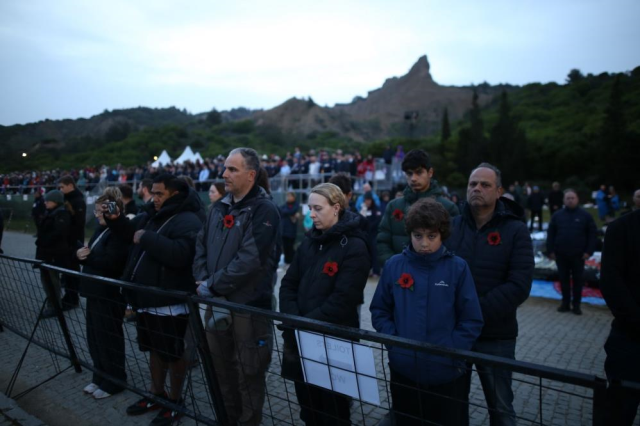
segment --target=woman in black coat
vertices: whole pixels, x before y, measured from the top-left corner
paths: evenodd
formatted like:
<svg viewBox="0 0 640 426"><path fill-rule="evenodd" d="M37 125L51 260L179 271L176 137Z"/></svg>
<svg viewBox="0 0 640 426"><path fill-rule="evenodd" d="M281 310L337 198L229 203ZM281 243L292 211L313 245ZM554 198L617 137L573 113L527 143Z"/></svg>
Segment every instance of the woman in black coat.
<svg viewBox="0 0 640 426"><path fill-rule="evenodd" d="M92 382L83 391L97 399L105 398L122 391L123 387L109 380L110 377L126 382L125 361L125 348L123 328L123 320L126 304L119 288L99 281L83 278L80 285L81 296L86 297L86 328L89 352L96 370L103 373L104 376L94 371ZM99 225L87 246L80 246L76 252L76 256L82 265L84 273L109 278L118 279L122 274L128 254L128 246L126 242L114 235L106 225L101 208L104 203L116 203L120 211L124 211L121 192L117 187L108 187L102 196L96 200L96 209L94 213Z"/></svg>
<svg viewBox="0 0 640 426"><path fill-rule="evenodd" d="M336 185L325 183L312 188L309 199L313 228L305 237L294 257L293 262L281 282L280 295L280 312L327 322L359 328L358 308L363 302L363 293L371 266L371 257L366 235L361 229L359 215L347 210L348 206L345 197ZM320 425L350 424L349 397L328 390L304 383L295 337L293 330L286 330L283 334L284 342L283 376L294 380L297 398L301 408L300 418L307 424Z"/></svg>

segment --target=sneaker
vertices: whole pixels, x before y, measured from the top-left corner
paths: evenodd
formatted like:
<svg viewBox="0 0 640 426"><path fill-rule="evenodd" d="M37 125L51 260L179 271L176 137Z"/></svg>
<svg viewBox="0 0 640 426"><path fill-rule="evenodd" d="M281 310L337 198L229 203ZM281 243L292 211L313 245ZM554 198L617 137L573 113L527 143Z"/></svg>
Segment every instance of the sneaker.
<svg viewBox="0 0 640 426"><path fill-rule="evenodd" d="M150 411L156 410L161 408L161 405L158 403L146 398L143 398L126 408L126 413L133 416L140 415L146 413ZM166 393L161 395L156 396L167 398Z"/></svg>
<svg viewBox="0 0 640 426"><path fill-rule="evenodd" d="M110 393L106 392L101 389L97 389L93 394L93 397L96 399L103 399L112 396Z"/></svg>
<svg viewBox="0 0 640 426"><path fill-rule="evenodd" d="M99 388L98 384L92 383L88 385L82 391L87 394L92 394L98 390Z"/></svg>
<svg viewBox="0 0 640 426"><path fill-rule="evenodd" d="M173 422L179 420L183 415L181 412L173 410L169 408L164 408L164 407L155 417L150 424L150 426L169 426L173 424ZM183 402L176 402L179 406Z"/></svg>
<svg viewBox="0 0 640 426"><path fill-rule="evenodd" d="M557 310L559 312L569 312L570 310L570 308L569 307L565 305L561 305Z"/></svg>
<svg viewBox="0 0 640 426"><path fill-rule="evenodd" d="M574 308L573 308L572 312L576 315L582 315L582 311L580 307L576 307Z"/></svg>

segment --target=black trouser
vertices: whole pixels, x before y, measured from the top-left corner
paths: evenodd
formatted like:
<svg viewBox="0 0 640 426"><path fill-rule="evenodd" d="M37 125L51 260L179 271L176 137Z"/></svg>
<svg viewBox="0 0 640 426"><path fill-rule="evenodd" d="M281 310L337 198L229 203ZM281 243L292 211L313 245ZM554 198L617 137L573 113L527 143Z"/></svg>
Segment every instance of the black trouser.
<svg viewBox="0 0 640 426"><path fill-rule="evenodd" d="M583 284L584 260L582 255L567 256L558 254L556 252L556 263L560 280L562 293L562 306L569 307L571 303L571 296L573 292L573 305L574 309L580 307L581 301ZM573 291L571 291L571 277L573 281Z"/></svg>
<svg viewBox="0 0 640 426"><path fill-rule="evenodd" d="M612 327L610 334L604 346L605 351L607 355L605 363L605 371L610 384L607 390L607 418L604 424L611 425L631 426L634 422L640 402L640 393L621 388L612 382L616 380L625 380L640 383L640 367L637 361L640 357L640 340L629 337L625 332Z"/></svg>
<svg viewBox="0 0 640 426"><path fill-rule="evenodd" d="M295 252L294 248L295 238L285 237L283 235L282 239L284 258L284 260L286 264L290 264L292 263Z"/></svg>
<svg viewBox="0 0 640 426"><path fill-rule="evenodd" d="M538 230L541 231L543 230L542 224L543 224L542 214L542 210L535 210L537 211L532 210L531 212L530 221L530 230L533 231L534 225L534 220L537 216L539 222L538 223Z"/></svg>
<svg viewBox="0 0 640 426"><path fill-rule="evenodd" d="M464 374L450 382L437 385L422 385L391 370L391 382L392 408L397 426L442 425L463 425L468 412L467 407L467 398Z"/></svg>
<svg viewBox="0 0 640 426"><path fill-rule="evenodd" d="M87 297L86 310L86 317L87 337L89 352L95 368L104 375L94 372L92 382L99 386L99 388L108 393L113 394L120 392L123 388L109 381L109 376L126 382L125 361L125 346L123 328L123 318L126 304L121 297L117 296L111 299Z"/></svg>
<svg viewBox="0 0 640 426"><path fill-rule="evenodd" d="M307 426L343 426L351 424L350 417L350 399L348 396L302 382L294 381L297 399L300 406L300 418L304 421Z"/></svg>
<svg viewBox="0 0 640 426"><path fill-rule="evenodd" d="M65 294L62 299L63 303L73 305L78 305L79 301L79 296L78 292L79 288L79 283L80 281L78 277L73 276L64 274L62 279L65 290ZM77 259L73 259L67 267L74 271L80 272L80 265Z"/></svg>

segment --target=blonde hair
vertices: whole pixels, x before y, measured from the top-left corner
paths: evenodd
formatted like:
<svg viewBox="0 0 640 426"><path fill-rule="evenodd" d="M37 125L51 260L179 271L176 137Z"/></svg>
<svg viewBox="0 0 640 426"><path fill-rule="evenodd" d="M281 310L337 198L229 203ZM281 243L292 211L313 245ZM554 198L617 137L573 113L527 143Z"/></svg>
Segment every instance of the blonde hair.
<svg viewBox="0 0 640 426"><path fill-rule="evenodd" d="M337 185L330 183L322 183L312 188L310 192L311 194L315 193L324 197L328 200L329 204L332 205L339 204L340 208L340 215L348 206L347 201L341 189Z"/></svg>
<svg viewBox="0 0 640 426"><path fill-rule="evenodd" d="M118 207L120 211L124 211L124 205L122 199L122 194L119 188L114 186L115 187L106 187L102 195L96 199L95 204L99 204L110 201L115 202Z"/></svg>

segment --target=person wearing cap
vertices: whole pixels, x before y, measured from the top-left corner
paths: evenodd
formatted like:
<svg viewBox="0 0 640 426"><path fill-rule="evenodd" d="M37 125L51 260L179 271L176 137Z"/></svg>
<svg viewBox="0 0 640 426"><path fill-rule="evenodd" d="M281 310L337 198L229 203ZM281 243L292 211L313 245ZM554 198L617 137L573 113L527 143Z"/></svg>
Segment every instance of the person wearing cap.
<svg viewBox="0 0 640 426"><path fill-rule="evenodd" d="M402 168L407 181L407 186L403 192L402 197L390 201L386 208L379 226L379 232L377 236L377 250L380 266L383 267L385 262L394 255L402 253L404 249L410 242L410 236L406 233L404 218L412 204L422 198L430 197L441 203L452 217L459 215L458 207L445 197L437 182L433 177L434 170L431 164L429 155L424 150L416 149L407 153L402 162Z"/></svg>
<svg viewBox="0 0 640 426"><path fill-rule="evenodd" d="M39 227L36 242L36 259L62 268L69 268L71 253L71 247L69 243L69 235L71 231L71 213L65 208L63 192L53 189L44 195L46 212ZM42 314L43 319L56 316L52 301L54 297L60 300L60 284L57 273L53 274L46 270L41 270L41 278L47 297L47 307Z"/></svg>

